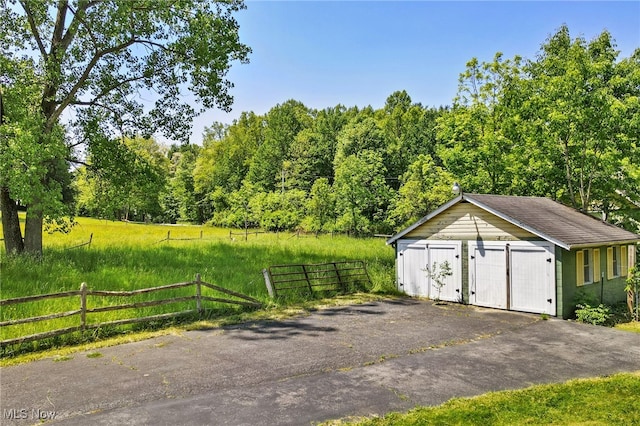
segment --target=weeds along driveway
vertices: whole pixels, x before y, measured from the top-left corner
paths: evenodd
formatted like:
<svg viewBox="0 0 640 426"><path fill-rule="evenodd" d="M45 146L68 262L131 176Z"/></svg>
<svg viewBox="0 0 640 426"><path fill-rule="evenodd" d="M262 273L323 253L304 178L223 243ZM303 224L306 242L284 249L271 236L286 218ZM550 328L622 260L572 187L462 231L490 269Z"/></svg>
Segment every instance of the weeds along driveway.
<svg viewBox="0 0 640 426"><path fill-rule="evenodd" d="M98 350L99 358L92 352L79 352L67 361L44 360L0 369L0 406L3 425L34 424L40 419L51 420L53 424L155 424L302 425L345 416L380 414L393 410L406 410L418 405L436 405L456 396L472 396L494 390L519 388L539 383L559 382L574 378L640 370L640 335L632 333L524 314L458 305L436 306L427 301L400 299L327 309L296 319L250 323L237 326L187 332Z"/></svg>

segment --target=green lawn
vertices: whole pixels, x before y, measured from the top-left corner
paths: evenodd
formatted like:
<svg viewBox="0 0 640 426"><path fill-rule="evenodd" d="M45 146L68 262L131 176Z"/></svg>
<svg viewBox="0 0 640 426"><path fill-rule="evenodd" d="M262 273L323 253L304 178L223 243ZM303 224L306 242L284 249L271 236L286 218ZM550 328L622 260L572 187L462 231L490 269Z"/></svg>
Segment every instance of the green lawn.
<svg viewBox="0 0 640 426"><path fill-rule="evenodd" d="M640 322L634 321L631 322L617 324L616 323L615 328L622 330L627 331L638 333L640 333Z"/></svg>
<svg viewBox="0 0 640 426"><path fill-rule="evenodd" d="M2 251L0 294L1 299L74 290L78 290L84 281L90 290L131 290L189 281L199 273L204 281L252 296L272 306L287 304L284 300L271 301L268 296L262 274L262 269L274 264L306 263L320 263L329 261L361 259L365 261L372 281L371 291L393 290L394 251L381 239L355 239L342 236L296 236L290 233L250 235L246 242L242 237L229 238L229 230L203 226L175 226L129 223L80 218L70 234L44 235L44 256L42 260L8 257ZM78 309L78 296L3 307L0 313L0 320L6 320ZM77 316L30 324L2 327L0 340L78 324ZM182 304L144 308L135 311L112 311L91 316L87 322L99 322L193 308L191 301ZM108 301L89 298L88 304L94 307L106 304L140 302L159 296L140 295L133 300L121 298ZM192 288L165 291L162 297L176 297L194 294ZM220 309L223 314L233 314L238 311L222 305L208 304L211 308ZM89 240L91 233L93 237L91 247L70 248ZM64 339L58 339L53 345L65 344ZM160 241L167 238L167 232L171 233L171 241ZM190 241L177 239L196 238Z"/></svg>
<svg viewBox="0 0 640 426"><path fill-rule="evenodd" d="M455 398L440 406L417 408L407 413L390 413L381 418L363 419L359 421L344 420L325 423L330 425L388 426L395 425L493 425L497 426L524 425L640 425L640 372L614 375L610 377L589 379L574 380L561 384L535 386L521 390L490 393L472 398Z"/></svg>

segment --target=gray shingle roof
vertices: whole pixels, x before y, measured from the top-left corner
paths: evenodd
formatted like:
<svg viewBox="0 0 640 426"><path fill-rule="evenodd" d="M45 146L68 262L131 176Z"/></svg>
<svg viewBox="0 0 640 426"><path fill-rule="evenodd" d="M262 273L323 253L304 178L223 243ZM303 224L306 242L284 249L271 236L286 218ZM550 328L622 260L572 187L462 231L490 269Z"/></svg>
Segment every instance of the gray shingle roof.
<svg viewBox="0 0 640 426"><path fill-rule="evenodd" d="M493 214L540 237L566 249L603 244L628 243L640 242L640 236L600 220L576 210L544 197L528 197L474 194L463 194L394 236L387 243L391 243L443 211L462 201L467 201Z"/></svg>

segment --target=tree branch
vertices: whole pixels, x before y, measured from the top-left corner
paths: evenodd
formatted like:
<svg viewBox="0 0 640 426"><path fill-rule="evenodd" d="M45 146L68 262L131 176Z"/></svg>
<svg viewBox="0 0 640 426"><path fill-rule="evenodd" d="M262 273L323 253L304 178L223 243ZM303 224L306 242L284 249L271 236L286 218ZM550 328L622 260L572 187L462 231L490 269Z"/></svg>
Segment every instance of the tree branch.
<svg viewBox="0 0 640 426"><path fill-rule="evenodd" d="M87 11L92 7L98 3L98 1L91 1L87 2L84 2L80 4L77 11L70 7L68 8L74 16L72 21L69 26L61 41L61 45L62 49L66 50L77 33L78 28L80 24L83 24L91 37L95 43L95 38L91 30L90 26L88 26L84 20Z"/></svg>
<svg viewBox="0 0 640 426"><path fill-rule="evenodd" d="M129 119L124 118L121 111L115 109L108 105L100 103L86 101L88 102L80 102L74 103L74 105L85 106L97 106L112 113L113 115L117 117L117 126L122 134L123 132L123 125L128 124L136 124L135 120ZM69 147L73 147L81 145L87 141L83 140L74 144Z"/></svg>
<svg viewBox="0 0 640 426"><path fill-rule="evenodd" d="M46 60L47 56L48 56L40 35L39 31L34 19L33 13L25 0L20 0L20 3L24 10L27 15L28 22L37 44L40 52L44 59Z"/></svg>
<svg viewBox="0 0 640 426"><path fill-rule="evenodd" d="M48 119L46 125L49 128L53 128L52 127L69 104L71 104L76 94L84 84L89 77L93 69L97 64L101 58L111 53L114 53L127 48L136 42L135 38L131 38L127 42L101 50L94 55L82 74L68 94L60 102L57 107Z"/></svg>
<svg viewBox="0 0 640 426"><path fill-rule="evenodd" d="M66 158L66 161L72 163L82 165L88 168L89 169L96 167L94 166L81 160L70 158Z"/></svg>
<svg viewBox="0 0 640 426"><path fill-rule="evenodd" d="M84 140L80 140L82 141L70 144L66 144L67 148L72 149L79 146L87 142Z"/></svg>
<svg viewBox="0 0 640 426"><path fill-rule="evenodd" d="M57 51L60 46L59 45L62 39L62 36L66 20L66 15L68 8L68 0L59 0L58 3L56 18L52 35L51 46L51 54L53 54Z"/></svg>
<svg viewBox="0 0 640 426"><path fill-rule="evenodd" d="M138 39L137 38L136 43L144 45L149 45L155 47L157 47L167 52L175 53L177 52L173 50L160 43L155 42L150 40Z"/></svg>
<svg viewBox="0 0 640 426"><path fill-rule="evenodd" d="M142 74L137 76L133 77L122 80L104 89L90 101L73 101L69 103L73 105L86 106L95 106L93 105L102 106L98 102L101 98L107 95L112 91L118 88L127 83L133 82L141 80L145 78Z"/></svg>

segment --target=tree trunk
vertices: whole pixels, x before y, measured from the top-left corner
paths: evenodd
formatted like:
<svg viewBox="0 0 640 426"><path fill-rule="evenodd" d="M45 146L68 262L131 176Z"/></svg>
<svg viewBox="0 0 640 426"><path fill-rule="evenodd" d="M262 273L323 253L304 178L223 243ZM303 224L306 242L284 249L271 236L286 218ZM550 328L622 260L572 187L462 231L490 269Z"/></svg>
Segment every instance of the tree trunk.
<svg viewBox="0 0 640 426"><path fill-rule="evenodd" d="M28 206L25 225L25 238L24 242L25 252L40 258L43 253L42 241L43 223L43 215L42 210L38 207ZM38 206L39 202L35 204Z"/></svg>
<svg viewBox="0 0 640 426"><path fill-rule="evenodd" d="M0 209L2 216L3 235L5 248L7 254L13 253L15 254L19 254L23 252L24 248L18 215L17 203L10 196L8 188L4 187L0 187Z"/></svg>

